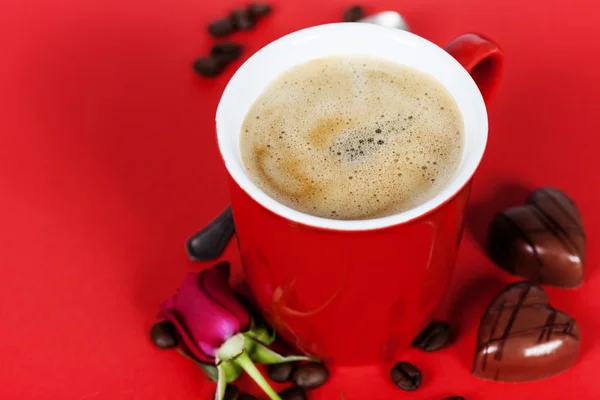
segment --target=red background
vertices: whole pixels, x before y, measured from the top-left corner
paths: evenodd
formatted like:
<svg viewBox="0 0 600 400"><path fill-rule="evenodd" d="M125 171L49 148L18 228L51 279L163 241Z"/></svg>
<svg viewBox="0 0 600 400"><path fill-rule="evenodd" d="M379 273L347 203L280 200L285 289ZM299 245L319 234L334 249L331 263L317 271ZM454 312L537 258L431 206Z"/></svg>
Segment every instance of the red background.
<svg viewBox="0 0 600 400"><path fill-rule="evenodd" d="M195 365L176 353L156 350L146 338L160 302L174 291L187 271L203 267L187 261L183 248L186 238L220 212L228 201L225 170L220 162L213 129L213 118L220 93L241 59L216 80L204 80L194 75L189 65L195 57L206 53L213 42L204 31L207 22L240 4L240 0L97 0L3 0L0 8L0 399L40 399L91 400L110 399L209 399L214 388ZM403 357L421 367L425 384L410 395L392 387L384 367L336 371L329 385L311 394L311 399L337 399L341 390L347 399L438 399L456 393L471 399L599 399L598 369L600 365L600 277L597 270L600 221L597 163L600 125L596 113L600 90L598 6L593 0L547 1L493 0L382 0L363 3L370 12L392 9L402 12L415 32L443 46L459 33L471 30L488 34L502 44L506 57L505 77L490 110L490 142L473 188L468 223L452 285L438 314L459 328L457 343L442 352L429 354L411 350ZM575 367L559 377L536 383L512 385L483 382L469 375L478 319L491 298L511 277L493 265L478 245L495 210L522 202L531 188L547 184L565 189L580 204L589 239L586 284L578 291L547 288L554 305L577 318L583 335L581 359ZM274 13L253 31L232 36L246 46L245 57L279 36L310 25L338 21L348 0L277 1ZM223 256L240 266L233 246Z"/></svg>

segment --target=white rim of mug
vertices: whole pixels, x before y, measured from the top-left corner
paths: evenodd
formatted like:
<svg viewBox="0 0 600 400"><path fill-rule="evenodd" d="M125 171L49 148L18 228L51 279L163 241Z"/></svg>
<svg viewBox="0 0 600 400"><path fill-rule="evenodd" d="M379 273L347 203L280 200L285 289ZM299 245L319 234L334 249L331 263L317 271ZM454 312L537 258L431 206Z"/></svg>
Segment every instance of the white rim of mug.
<svg viewBox="0 0 600 400"><path fill-rule="evenodd" d="M251 197L265 208L287 220L315 228L345 231L363 231L387 228L414 220L437 209L455 196L468 184L482 159L487 142L488 132L488 124L486 107L478 87L466 70L450 55L443 49L428 40L409 32L365 23L334 23L307 28L291 33L276 40L267 45L250 57L236 72L230 80L222 95L216 114L217 137L219 148L227 170L236 183ZM286 49L295 44L315 40L324 35L333 35L349 38L353 35L384 35L404 44L431 53L436 53L437 61L452 69L453 79L460 80L465 91L469 92L471 112L477 113L477 132L468 132L465 126L465 147L462 160L456 176L440 193L420 205L405 211L385 217L357 220L340 220L324 218L304 213L289 207L275 200L255 185L247 175L241 159L239 148L239 130L241 126L237 126L238 133L231 134L231 127L227 122L228 107L235 102L235 97L243 87L248 71L258 67L274 55L282 57ZM476 135L471 149L466 148L467 139L472 135ZM465 110L460 109L465 120ZM274 79L279 75L275 75L270 80Z"/></svg>

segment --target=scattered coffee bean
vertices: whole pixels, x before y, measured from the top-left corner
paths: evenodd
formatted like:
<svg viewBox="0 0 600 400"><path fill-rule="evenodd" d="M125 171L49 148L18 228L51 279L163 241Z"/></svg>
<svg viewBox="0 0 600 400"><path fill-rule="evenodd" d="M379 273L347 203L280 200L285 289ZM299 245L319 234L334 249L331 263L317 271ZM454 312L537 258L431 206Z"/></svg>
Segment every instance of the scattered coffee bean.
<svg viewBox="0 0 600 400"><path fill-rule="evenodd" d="M195 261L206 261L218 258L222 253L232 237L235 229L231 208L230 205L218 216L199 232L190 237L186 244L186 248L189 258ZM200 74L204 76L211 76L207 75Z"/></svg>
<svg viewBox="0 0 600 400"><path fill-rule="evenodd" d="M343 16L344 22L356 22L363 18L364 16L364 11L362 7L357 5L349 8L345 11Z"/></svg>
<svg viewBox="0 0 600 400"><path fill-rule="evenodd" d="M304 389L299 387L291 387L289 388L284 390L279 393L279 397L280 396L282 400L306 400L307 398L306 393Z"/></svg>
<svg viewBox="0 0 600 400"><path fill-rule="evenodd" d="M243 31L251 29L255 26L255 21L253 17L247 9L241 8L237 8L232 12L230 17L235 27L236 28Z"/></svg>
<svg viewBox="0 0 600 400"><path fill-rule="evenodd" d="M407 362L399 362L391 369L391 377L395 384L401 389L407 391L411 391L415 390L420 386L422 379L421 372L413 365Z"/></svg>
<svg viewBox="0 0 600 400"><path fill-rule="evenodd" d="M252 3L248 8L249 13L254 17L257 18L265 16L271 13L272 9L271 5L264 3Z"/></svg>
<svg viewBox="0 0 600 400"><path fill-rule="evenodd" d="M200 57L193 62L193 68L196 73L204 77L213 77L219 74L224 68L226 64L221 61L221 60L214 57Z"/></svg>
<svg viewBox="0 0 600 400"><path fill-rule="evenodd" d="M442 400L467 400L464 397L460 396L453 396L445 398Z"/></svg>
<svg viewBox="0 0 600 400"><path fill-rule="evenodd" d="M235 28L234 21L229 17L220 19L214 21L210 23L208 28L209 34L215 37L220 37L228 35L234 32Z"/></svg>
<svg viewBox="0 0 600 400"><path fill-rule="evenodd" d="M211 49L211 55L225 63L231 62L236 59L241 55L242 51L242 47L240 44L233 42L222 42L214 45Z"/></svg>
<svg viewBox="0 0 600 400"><path fill-rule="evenodd" d="M176 329L172 323L168 321L162 321L153 325L150 332L151 341L153 342L155 346L161 349L169 349L177 346L178 342Z"/></svg>
<svg viewBox="0 0 600 400"><path fill-rule="evenodd" d="M289 380L293 371L294 365L291 363L284 363L282 364L277 364L269 365L267 369L267 374L272 381L276 382L281 383L285 382Z"/></svg>
<svg viewBox="0 0 600 400"><path fill-rule="evenodd" d="M226 387L225 392L223 398L223 400L239 400L240 392L237 386L236 386L232 384L228 384Z"/></svg>
<svg viewBox="0 0 600 400"><path fill-rule="evenodd" d="M243 394L237 399L240 400L259 400L256 397L249 394Z"/></svg>
<svg viewBox="0 0 600 400"><path fill-rule="evenodd" d="M433 321L416 337L412 343L413 346L427 352L432 352L440 349L446 346L451 341L452 335L452 328L447 322L441 321Z"/></svg>
<svg viewBox="0 0 600 400"><path fill-rule="evenodd" d="M324 384L329 379L329 373L326 367L320 363L313 362L301 365L296 367L292 374L292 380L295 385L304 389L309 390L316 388Z"/></svg>

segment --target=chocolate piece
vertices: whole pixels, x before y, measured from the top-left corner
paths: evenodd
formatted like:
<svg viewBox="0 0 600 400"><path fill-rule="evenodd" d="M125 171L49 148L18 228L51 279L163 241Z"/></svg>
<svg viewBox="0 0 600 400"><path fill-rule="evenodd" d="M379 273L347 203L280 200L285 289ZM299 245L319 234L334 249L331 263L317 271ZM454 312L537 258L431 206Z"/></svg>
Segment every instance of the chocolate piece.
<svg viewBox="0 0 600 400"><path fill-rule="evenodd" d="M292 374L292 380L295 385L304 389L309 390L316 388L324 384L329 379L329 373L326 367L320 363L313 362L312 363L303 364L296 367Z"/></svg>
<svg viewBox="0 0 600 400"><path fill-rule="evenodd" d="M229 205L222 213L199 232L194 235L187 241L186 248L189 258L195 261L204 261L216 259L221 255L232 236L234 231L234 224L231 207Z"/></svg>
<svg viewBox="0 0 600 400"><path fill-rule="evenodd" d="M226 64L219 59L214 57L200 57L194 61L193 65L193 69L200 75L204 77L213 77L219 74L224 68Z"/></svg>
<svg viewBox="0 0 600 400"><path fill-rule="evenodd" d="M306 400L307 398L305 390L299 387L291 387L289 388L284 390L279 393L279 397L280 396L282 400Z"/></svg>
<svg viewBox="0 0 600 400"><path fill-rule="evenodd" d="M208 31L211 36L218 37L222 37L230 34L234 32L236 28L234 22L231 17L227 17L222 19L216 20L210 23L208 27Z"/></svg>
<svg viewBox="0 0 600 400"><path fill-rule="evenodd" d="M580 347L580 334L576 322L569 316L555 309L548 304L548 297L544 290L531 282L524 281L510 285L493 300L480 322L476 352L473 364L473 375L485 379L508 382L525 382L547 378L560 373L572 366L578 358Z"/></svg>
<svg viewBox="0 0 600 400"><path fill-rule="evenodd" d="M150 335L151 339L155 346L161 349L169 349L177 346L178 342L177 336L177 332L174 326L171 322L167 321L162 321L153 325L150 331Z"/></svg>
<svg viewBox="0 0 600 400"><path fill-rule="evenodd" d="M241 55L242 51L242 47L240 44L233 42L223 42L214 45L211 49L211 55L215 58L219 59L222 63L228 63L236 59Z"/></svg>
<svg viewBox="0 0 600 400"><path fill-rule="evenodd" d="M580 286L583 280L586 240L580 214L574 202L564 192L551 188L543 188L535 191L524 206L514 207L497 214L490 226L488 237L488 252L493 261L503 268L536 283L547 284L567 288Z"/></svg>
<svg viewBox="0 0 600 400"><path fill-rule="evenodd" d="M243 31L252 29L255 25L255 20L248 10L243 8L238 8L233 11L232 12L230 17L233 22L234 26L238 29Z"/></svg>
<svg viewBox="0 0 600 400"><path fill-rule="evenodd" d="M256 397L249 394L243 394L237 399L240 400L259 400Z"/></svg>
<svg viewBox="0 0 600 400"><path fill-rule="evenodd" d="M432 352L440 349L446 346L451 341L452 333L452 328L447 322L441 321L433 321L412 341L412 346L417 347L426 352Z"/></svg>
<svg viewBox="0 0 600 400"><path fill-rule="evenodd" d="M413 391L417 389L420 385L422 381L422 376L420 370L413 365L407 362L398 362L391 370L391 377L394 382L396 386L403 390L408 391Z"/></svg>
<svg viewBox="0 0 600 400"><path fill-rule="evenodd" d="M271 13L272 9L271 5L270 5L266 3L253 3L248 6L248 11L253 17L258 18L263 17Z"/></svg>
<svg viewBox="0 0 600 400"><path fill-rule="evenodd" d="M356 22L363 18L364 16L364 11L362 7L358 5L348 8L344 13L343 18L344 22Z"/></svg>
<svg viewBox="0 0 600 400"><path fill-rule="evenodd" d="M267 374L270 379L275 382L283 383L289 380L293 371L294 367L293 363L285 363L281 364L277 364L269 365L267 369Z"/></svg>

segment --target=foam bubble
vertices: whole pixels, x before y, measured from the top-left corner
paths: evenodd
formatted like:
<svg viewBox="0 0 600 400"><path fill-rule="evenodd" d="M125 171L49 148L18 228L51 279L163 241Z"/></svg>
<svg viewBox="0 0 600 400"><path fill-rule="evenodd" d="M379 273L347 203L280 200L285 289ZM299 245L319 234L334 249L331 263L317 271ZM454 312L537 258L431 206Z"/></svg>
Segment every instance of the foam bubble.
<svg viewBox="0 0 600 400"><path fill-rule="evenodd" d="M255 102L247 114L241 131L240 142L243 162L251 179L265 192L282 203L309 214L338 219L361 219L385 216L415 207L441 191L454 176L462 157L463 123L458 107L444 87L430 76L411 68L383 60L360 57L331 57L312 61L287 71L274 81Z"/></svg>

